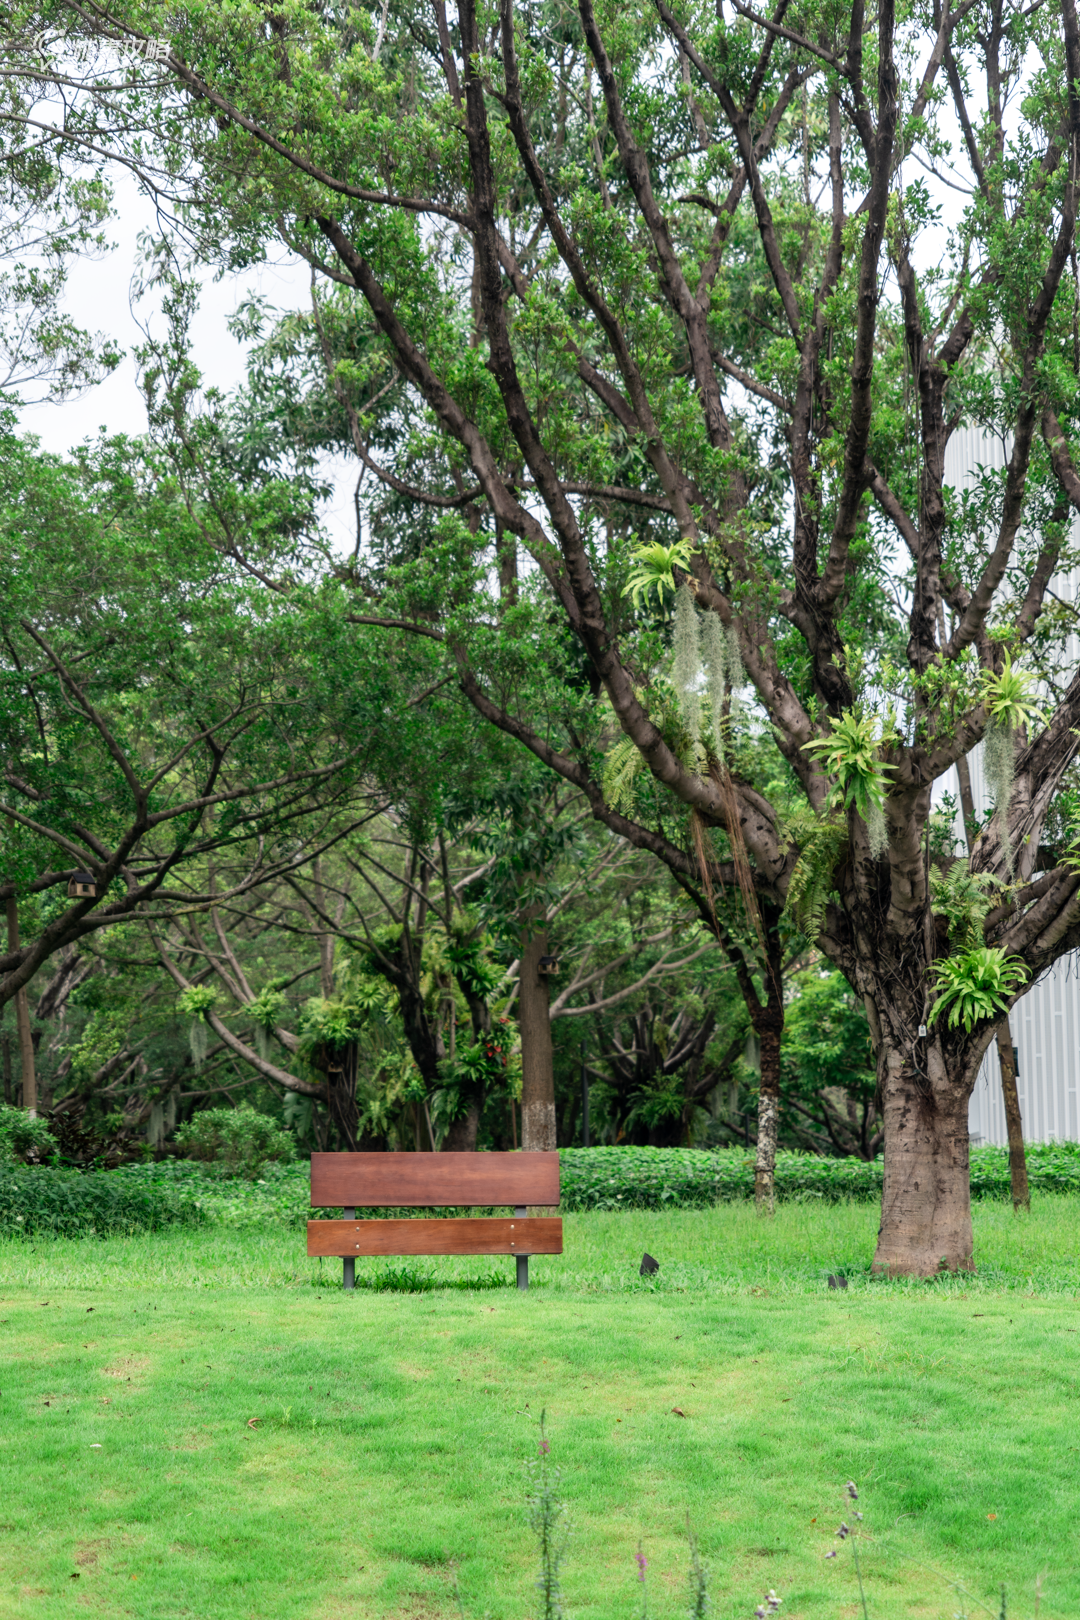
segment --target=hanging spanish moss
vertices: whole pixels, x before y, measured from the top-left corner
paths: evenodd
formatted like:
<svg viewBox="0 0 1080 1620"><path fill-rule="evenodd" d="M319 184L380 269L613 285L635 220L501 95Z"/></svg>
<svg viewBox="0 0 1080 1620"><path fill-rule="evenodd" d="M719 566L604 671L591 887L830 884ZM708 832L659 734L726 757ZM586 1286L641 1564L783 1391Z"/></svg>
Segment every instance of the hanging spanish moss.
<svg viewBox="0 0 1080 1620"><path fill-rule="evenodd" d="M984 766L989 794L998 822L998 833L1008 875L1012 877L1014 869L1014 854L1009 836L1008 815L1015 778L1016 732L1011 726L991 720L984 735Z"/></svg>
<svg viewBox="0 0 1080 1620"><path fill-rule="evenodd" d="M707 686L710 708L712 742L718 759L725 760L725 711L735 703L734 695L745 682L745 676L734 628L724 624L716 613L706 613L703 627L704 664L707 676Z"/></svg>
<svg viewBox="0 0 1080 1620"><path fill-rule="evenodd" d="M695 742L699 739L700 725L700 696L697 685L701 668L700 641L700 625L694 596L688 585L682 584L675 596L673 677L679 701L691 735Z"/></svg>
<svg viewBox="0 0 1080 1620"><path fill-rule="evenodd" d="M864 818L871 857L875 862L881 859L887 849L887 827L883 807L872 801Z"/></svg>
<svg viewBox="0 0 1080 1620"><path fill-rule="evenodd" d="M206 1058L209 1046L209 1032L207 1022L199 1015L191 1023L189 1034L190 1048L193 1062L196 1070L201 1070Z"/></svg>

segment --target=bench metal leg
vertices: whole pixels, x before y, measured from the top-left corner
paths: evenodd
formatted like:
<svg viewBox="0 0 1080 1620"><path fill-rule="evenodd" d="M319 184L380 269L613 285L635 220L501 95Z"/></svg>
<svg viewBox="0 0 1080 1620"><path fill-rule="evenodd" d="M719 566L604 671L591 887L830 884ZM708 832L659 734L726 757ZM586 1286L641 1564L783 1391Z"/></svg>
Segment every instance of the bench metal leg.
<svg viewBox="0 0 1080 1620"><path fill-rule="evenodd" d="M516 1259L517 1287L521 1290L527 1290L529 1285L528 1280L528 1255L518 1254ZM524 1219L527 1215L527 1206L516 1206L515 1211L515 1218Z"/></svg>
<svg viewBox="0 0 1080 1620"><path fill-rule="evenodd" d="M355 1288L355 1257L343 1257L343 1288L349 1290ZM343 1219L355 1219L355 1207L343 1208Z"/></svg>

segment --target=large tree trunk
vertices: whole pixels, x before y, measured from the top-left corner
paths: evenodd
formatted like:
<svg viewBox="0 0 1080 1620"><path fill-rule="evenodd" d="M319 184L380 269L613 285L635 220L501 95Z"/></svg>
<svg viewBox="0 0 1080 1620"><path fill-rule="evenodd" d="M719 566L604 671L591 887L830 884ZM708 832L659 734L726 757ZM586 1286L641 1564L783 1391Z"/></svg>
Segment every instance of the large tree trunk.
<svg viewBox="0 0 1080 1620"><path fill-rule="evenodd" d="M546 928L539 921L534 929L526 924L520 961L519 1011L522 1057L522 1147L524 1151L554 1151L556 1147L556 1114L554 1090L553 1059L547 976L539 972L540 959L548 952Z"/></svg>
<svg viewBox="0 0 1080 1620"><path fill-rule="evenodd" d="M1011 1191L1014 1212L1030 1211L1030 1196L1020 1107L1018 1095L1016 1061L1009 1020L1005 1017L998 1029L997 1038L1002 1092L1008 1137Z"/></svg>
<svg viewBox="0 0 1080 1620"><path fill-rule="evenodd" d="M886 1146L881 1221L872 1270L883 1274L931 1276L945 1270L974 1270L969 1175L969 1100L981 1052L969 1058L964 1076L949 1077L937 1039L920 1040L925 1062L925 1074L918 1072L911 1052L903 1052L886 1037L879 1052L878 1072L882 1090Z"/></svg>

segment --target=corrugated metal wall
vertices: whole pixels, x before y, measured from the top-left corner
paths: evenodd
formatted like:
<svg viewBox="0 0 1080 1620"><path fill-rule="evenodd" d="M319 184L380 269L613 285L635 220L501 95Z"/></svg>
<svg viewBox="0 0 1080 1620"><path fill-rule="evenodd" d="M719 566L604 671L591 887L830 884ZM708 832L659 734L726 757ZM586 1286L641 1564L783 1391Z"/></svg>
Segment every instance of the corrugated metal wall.
<svg viewBox="0 0 1080 1620"><path fill-rule="evenodd" d="M1018 1091L1025 1138L1031 1141L1080 1140L1078 1093L1080 1086L1080 974L1074 955L1059 961L1017 1004L1011 1016L1011 1027L1018 1056ZM982 1065L970 1104L969 1123L973 1139L1004 1145L1007 1141L996 1046L992 1044ZM971 429L956 431L946 450L946 482L962 487L974 481L976 466L1003 467L1006 461L1006 446ZM988 808L980 746L969 757L973 795L980 814ZM1071 600L1076 600L1076 578L1055 579L1057 592ZM1080 655L1080 641L1071 635L1067 654L1074 662ZM950 785L959 797L959 784L954 775Z"/></svg>

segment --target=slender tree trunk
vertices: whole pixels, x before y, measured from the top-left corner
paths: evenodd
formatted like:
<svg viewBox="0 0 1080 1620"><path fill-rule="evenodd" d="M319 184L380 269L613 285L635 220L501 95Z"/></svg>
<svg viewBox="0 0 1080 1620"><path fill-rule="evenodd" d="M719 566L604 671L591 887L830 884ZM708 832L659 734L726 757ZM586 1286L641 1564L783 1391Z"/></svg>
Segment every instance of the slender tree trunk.
<svg viewBox="0 0 1080 1620"><path fill-rule="evenodd" d="M1019 1212L1021 1208L1030 1211L1030 1198L1024 1141L1016 1080L1016 1062L1009 1021L1007 1017L998 1028L997 1040L1003 1101L1008 1133L1011 1190L1014 1212ZM962 815L966 831L969 857L973 849L974 801L967 755L961 755L957 763Z"/></svg>
<svg viewBox="0 0 1080 1620"><path fill-rule="evenodd" d="M34 1047L32 1038L26 986L22 986L14 996L16 1021L20 1050L22 1074L22 1101L31 1118L37 1118L37 1095ZM19 933L17 901L13 896L7 899L7 943L9 953L19 949Z"/></svg>
<svg viewBox="0 0 1080 1620"><path fill-rule="evenodd" d="M945 1270L974 1270L970 1198L968 1109L972 1084L981 1053L975 1059L970 1075L957 1079L949 1078L937 1040L925 1040L925 1073L918 1073L910 1055L886 1036L879 1055L878 1072L882 1090L886 1145L881 1222L872 1270L883 1274L931 1276Z"/></svg>
<svg viewBox="0 0 1080 1620"><path fill-rule="evenodd" d="M539 972L540 958L548 952L547 929L541 922L533 929L527 919L523 935L519 988L519 1022L522 1052L522 1148L526 1151L554 1151L556 1147L556 1118L552 1047L547 976Z"/></svg>
<svg viewBox="0 0 1080 1620"><path fill-rule="evenodd" d="M1030 1211L1030 1195L1021 1114L1018 1094L1016 1061L1009 1020L1007 1016L998 1027L997 1038L1002 1090L1008 1137L1011 1191L1014 1212Z"/></svg>
<svg viewBox="0 0 1080 1620"><path fill-rule="evenodd" d="M777 1148L780 1105L780 1030L766 1027L760 1034L760 1052L761 1070L758 1111L758 1135L755 1168L755 1201L759 1214L772 1216L775 1204L775 1161Z"/></svg>

